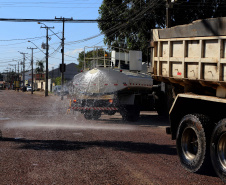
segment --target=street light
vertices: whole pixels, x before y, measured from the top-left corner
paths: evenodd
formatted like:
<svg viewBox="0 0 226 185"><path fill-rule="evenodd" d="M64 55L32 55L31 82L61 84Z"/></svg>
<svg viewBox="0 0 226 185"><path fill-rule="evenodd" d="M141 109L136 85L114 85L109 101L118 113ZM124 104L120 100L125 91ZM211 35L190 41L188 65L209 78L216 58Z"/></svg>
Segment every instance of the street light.
<svg viewBox="0 0 226 185"><path fill-rule="evenodd" d="M38 22L38 24L43 24L46 26L42 27L41 25L41 28L45 28L46 30L46 73L45 88L45 96L48 96L48 47L49 49L48 42L49 39L48 34L48 30L51 28L55 28L53 27L49 27L44 24L45 23Z"/></svg>
<svg viewBox="0 0 226 185"><path fill-rule="evenodd" d="M31 43L35 46L36 46L36 48L40 50L43 54L47 54L45 53L33 42L29 40L27 41Z"/></svg>

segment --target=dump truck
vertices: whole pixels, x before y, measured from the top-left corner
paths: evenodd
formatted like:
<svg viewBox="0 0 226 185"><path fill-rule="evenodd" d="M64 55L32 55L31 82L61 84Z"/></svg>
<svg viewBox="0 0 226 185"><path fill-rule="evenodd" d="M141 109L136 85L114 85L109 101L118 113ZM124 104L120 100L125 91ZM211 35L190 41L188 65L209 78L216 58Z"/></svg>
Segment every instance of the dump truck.
<svg viewBox="0 0 226 185"><path fill-rule="evenodd" d="M147 72L147 65L142 62L142 55L141 51L130 51L127 53L121 53L112 51L111 60L98 65L97 61L93 61L95 66L92 69L86 70L74 76L72 82L73 84L71 101L69 110L78 111L82 113L86 119L99 119L102 114L114 115L118 111L122 116L123 120L130 121L134 121L138 120L141 111L155 110L154 101L157 101L157 94L153 94L153 89L154 87L153 80Z"/></svg>
<svg viewBox="0 0 226 185"><path fill-rule="evenodd" d="M151 71L154 81L165 84L165 93L164 93L166 105L170 107L169 112L170 126L165 130L176 142L177 152L183 167L187 170L193 172L198 172L213 169L222 180L226 183L226 89L226 18L222 17L195 21L190 24L161 29L153 29L151 33L150 49L151 51ZM169 106L170 102L173 103Z"/></svg>

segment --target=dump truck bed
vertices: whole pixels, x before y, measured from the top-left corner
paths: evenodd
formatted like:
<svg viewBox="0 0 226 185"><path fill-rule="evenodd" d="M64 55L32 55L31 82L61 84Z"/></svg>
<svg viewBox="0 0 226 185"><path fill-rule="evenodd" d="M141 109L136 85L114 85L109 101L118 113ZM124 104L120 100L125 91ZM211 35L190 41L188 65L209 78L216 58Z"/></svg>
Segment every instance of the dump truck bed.
<svg viewBox="0 0 226 185"><path fill-rule="evenodd" d="M160 81L168 81L174 83L179 83L180 85L184 85L193 81L197 81L204 86L208 86L215 87L219 85L226 86L226 18L217 18L215 19L199 20L187 25L178 26L166 29L156 29L152 30L152 40L151 45L154 49L152 57L152 64L153 78Z"/></svg>

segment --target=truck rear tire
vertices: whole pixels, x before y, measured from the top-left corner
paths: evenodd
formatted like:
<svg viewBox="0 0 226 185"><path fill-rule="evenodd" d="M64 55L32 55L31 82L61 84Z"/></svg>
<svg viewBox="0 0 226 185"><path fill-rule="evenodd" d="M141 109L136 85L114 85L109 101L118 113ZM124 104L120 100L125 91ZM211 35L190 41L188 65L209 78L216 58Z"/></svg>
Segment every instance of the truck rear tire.
<svg viewBox="0 0 226 185"><path fill-rule="evenodd" d="M104 114L109 115L113 115L118 111L111 110L113 111L104 111Z"/></svg>
<svg viewBox="0 0 226 185"><path fill-rule="evenodd" d="M217 175L226 183L226 119L223 119L218 123L213 132L212 135L211 139L210 152L212 164Z"/></svg>
<svg viewBox="0 0 226 185"><path fill-rule="evenodd" d="M84 115L85 119L89 120L93 119L96 120L100 118L101 116L101 112L97 111L88 111L84 113Z"/></svg>
<svg viewBox="0 0 226 185"><path fill-rule="evenodd" d="M94 113L92 119L96 120L100 118L101 116L101 112L97 111L95 112Z"/></svg>
<svg viewBox="0 0 226 185"><path fill-rule="evenodd" d="M84 114L84 118L88 120L91 120L92 119L92 115L88 112L85 112Z"/></svg>
<svg viewBox="0 0 226 185"><path fill-rule="evenodd" d="M113 115L117 112L115 111L110 111L106 114L111 115Z"/></svg>
<svg viewBox="0 0 226 185"><path fill-rule="evenodd" d="M180 160L182 166L187 170L191 172L194 172L203 171L206 166L207 164L208 166L209 154L209 140L208 133L206 137L206 135L204 129L204 125L208 125L208 118L203 115L194 115L191 114L184 116L181 121L177 132L176 142L177 150Z"/></svg>
<svg viewBox="0 0 226 185"><path fill-rule="evenodd" d="M137 107L133 106L125 106L120 112L122 116L122 118L124 121L128 121L133 122L138 120L140 115L140 111Z"/></svg>

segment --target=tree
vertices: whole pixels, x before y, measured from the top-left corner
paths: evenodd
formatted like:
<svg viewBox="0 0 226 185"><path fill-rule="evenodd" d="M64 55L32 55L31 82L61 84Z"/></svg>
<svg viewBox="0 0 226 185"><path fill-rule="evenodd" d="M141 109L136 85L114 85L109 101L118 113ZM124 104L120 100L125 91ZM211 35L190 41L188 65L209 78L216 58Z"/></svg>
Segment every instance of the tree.
<svg viewBox="0 0 226 185"><path fill-rule="evenodd" d="M39 60L36 62L36 66L37 66L35 70L36 74L39 74L40 75L39 80L42 79L42 75L44 72L44 61Z"/></svg>
<svg viewBox="0 0 226 185"><path fill-rule="evenodd" d="M164 27L165 21L165 0L119 0L103 0L103 2L99 9L99 19L98 26L102 32L105 36L104 43L111 46L123 48L131 50L142 50L144 57L146 56L147 46L150 39L150 32L152 28L159 27Z"/></svg>
<svg viewBox="0 0 226 185"><path fill-rule="evenodd" d="M226 16L225 8L226 6L226 1L224 0L217 0L219 1L213 0L179 0L173 4L172 12L171 17L172 26L187 24L199 19L222 17Z"/></svg>
<svg viewBox="0 0 226 185"><path fill-rule="evenodd" d="M61 85L61 77L56 77L55 80L55 85Z"/></svg>
<svg viewBox="0 0 226 185"><path fill-rule="evenodd" d="M44 73L44 61L38 60L36 63L37 68L36 69L36 73L41 74L39 73Z"/></svg>
<svg viewBox="0 0 226 185"><path fill-rule="evenodd" d="M0 81L3 81L3 76L0 72Z"/></svg>
<svg viewBox="0 0 226 185"><path fill-rule="evenodd" d="M99 19L98 26L99 28L105 36L104 43L110 46L114 46L131 50L141 50L143 54L143 61L145 61L146 57L148 42L151 38L150 30L156 28L164 28L166 20L166 0L103 0L102 4L99 8ZM172 26L191 23L193 21L199 19L218 17L226 16L226 13L225 9L226 5L226 0L178 0L176 1L172 1L170 8L171 13L170 20Z"/></svg>

